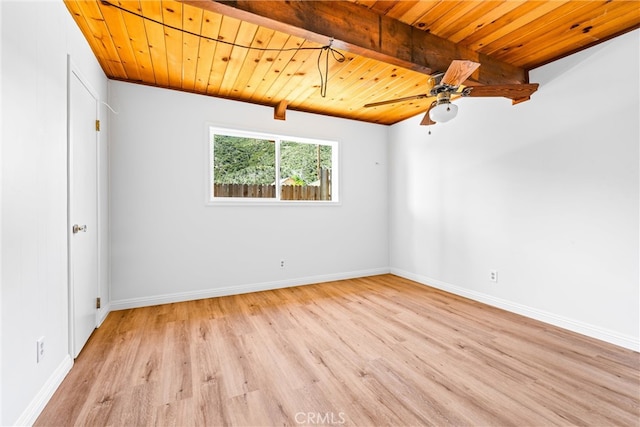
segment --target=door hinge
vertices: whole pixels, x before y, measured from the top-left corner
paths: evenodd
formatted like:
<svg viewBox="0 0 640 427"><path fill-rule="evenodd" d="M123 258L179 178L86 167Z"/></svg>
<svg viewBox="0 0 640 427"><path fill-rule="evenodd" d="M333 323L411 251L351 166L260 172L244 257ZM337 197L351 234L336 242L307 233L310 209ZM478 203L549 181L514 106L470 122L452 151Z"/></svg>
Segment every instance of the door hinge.
<svg viewBox="0 0 640 427"><path fill-rule="evenodd" d="M97 120L95 121L96 131L100 131L100 120Z"/></svg>
<svg viewBox="0 0 640 427"><path fill-rule="evenodd" d="M99 309L101 308L101 299L102 298L98 297L96 299L96 308Z"/></svg>

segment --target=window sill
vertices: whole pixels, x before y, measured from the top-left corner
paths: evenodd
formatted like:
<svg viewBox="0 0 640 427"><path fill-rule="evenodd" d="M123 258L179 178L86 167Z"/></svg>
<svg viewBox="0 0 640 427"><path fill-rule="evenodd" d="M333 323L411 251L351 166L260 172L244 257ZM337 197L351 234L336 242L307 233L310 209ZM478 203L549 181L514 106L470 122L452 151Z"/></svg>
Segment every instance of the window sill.
<svg viewBox="0 0 640 427"><path fill-rule="evenodd" d="M250 206L254 207L259 206L294 206L317 207L342 206L340 201L331 201L301 200L302 201L288 200L281 201L275 200L247 199L234 198L227 200L222 199L210 200L205 203L206 207L238 206Z"/></svg>

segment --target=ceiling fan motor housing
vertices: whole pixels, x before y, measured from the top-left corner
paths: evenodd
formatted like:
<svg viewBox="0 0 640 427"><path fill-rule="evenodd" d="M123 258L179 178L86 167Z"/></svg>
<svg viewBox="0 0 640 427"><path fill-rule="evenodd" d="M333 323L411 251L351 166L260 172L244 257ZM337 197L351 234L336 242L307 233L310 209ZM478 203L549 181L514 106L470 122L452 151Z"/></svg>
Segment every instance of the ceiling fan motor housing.
<svg viewBox="0 0 640 427"><path fill-rule="evenodd" d="M441 94L446 93L447 94L456 92L459 86L455 86L451 85L444 83L446 84L439 84L433 87L430 91L430 95L433 96L437 96Z"/></svg>
<svg viewBox="0 0 640 427"><path fill-rule="evenodd" d="M451 93L447 91L448 92L443 92L437 93L436 97L437 97L436 101L436 105L439 105L445 103L450 103L450 99Z"/></svg>

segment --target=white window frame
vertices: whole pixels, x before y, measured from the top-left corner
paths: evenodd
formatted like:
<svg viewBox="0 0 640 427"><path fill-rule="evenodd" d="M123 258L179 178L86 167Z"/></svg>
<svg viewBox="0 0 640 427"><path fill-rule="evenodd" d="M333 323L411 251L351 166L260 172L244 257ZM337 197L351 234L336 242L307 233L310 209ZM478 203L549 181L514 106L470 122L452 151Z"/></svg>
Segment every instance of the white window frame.
<svg viewBox="0 0 640 427"><path fill-rule="evenodd" d="M207 151L206 184L206 206L235 205L279 205L298 205L335 206L340 205L339 152L339 143L335 140L308 138L262 132L250 131L221 127L209 124L208 127L206 147ZM275 141L276 171L276 182L280 183L280 145L281 141L318 145L328 145L332 147L331 182L331 200L280 200L281 186L276 184L276 198L226 197L215 197L213 193L214 173L213 163L214 159L214 138L216 134L231 136Z"/></svg>

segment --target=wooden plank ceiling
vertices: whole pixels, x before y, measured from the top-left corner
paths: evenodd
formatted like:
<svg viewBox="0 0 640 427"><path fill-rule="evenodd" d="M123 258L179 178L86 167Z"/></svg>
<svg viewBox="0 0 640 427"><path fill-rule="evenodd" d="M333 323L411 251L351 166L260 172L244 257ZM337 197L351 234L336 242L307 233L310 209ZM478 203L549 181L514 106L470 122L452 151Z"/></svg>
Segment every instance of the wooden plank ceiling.
<svg viewBox="0 0 640 427"><path fill-rule="evenodd" d="M443 72L452 59L469 59L483 64L468 80L473 84L526 83L529 70L639 27L640 9L636 0L593 1L577 0L532 1L528 0L485 1L473 0L376 1L356 0L323 2L245 1L223 2L188 0L63 0L88 41L106 75L113 79L237 100L290 109L385 124L392 124L425 111L434 99L427 98L364 109L364 104L427 93L433 82L430 74ZM334 52L322 48L329 45L332 36ZM323 80L326 84L326 96L322 96Z"/></svg>

